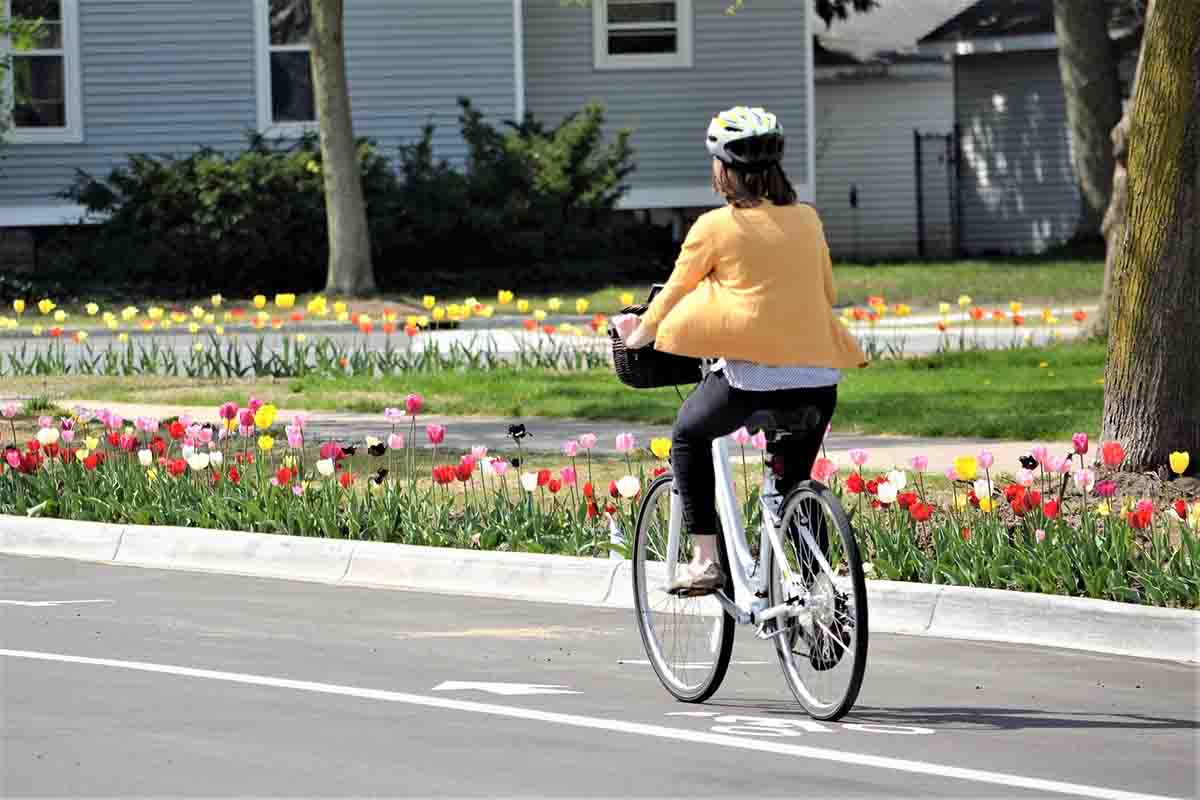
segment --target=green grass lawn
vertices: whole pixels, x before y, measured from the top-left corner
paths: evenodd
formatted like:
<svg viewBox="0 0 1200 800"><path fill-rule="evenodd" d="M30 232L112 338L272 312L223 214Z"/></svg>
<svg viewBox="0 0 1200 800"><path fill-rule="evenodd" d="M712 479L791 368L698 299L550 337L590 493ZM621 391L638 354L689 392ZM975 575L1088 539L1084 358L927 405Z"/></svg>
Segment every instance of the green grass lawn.
<svg viewBox="0 0 1200 800"><path fill-rule="evenodd" d="M875 433L932 436L965 436L1010 439L1064 438L1079 430L1097 436L1103 404L1104 344L1087 341L1044 348L956 353L919 359L881 361L846 376L839 393L838 429ZM138 379L94 378L12 379L8 392L62 398L196 405L214 405L253 394L287 408L379 412L409 391L424 394L429 412L448 415L551 416L666 424L672 421L681 402L674 389L634 390L623 387L609 370L566 373L534 370L499 370L490 372L415 374L382 378L308 378L285 381L206 382L183 379Z"/></svg>

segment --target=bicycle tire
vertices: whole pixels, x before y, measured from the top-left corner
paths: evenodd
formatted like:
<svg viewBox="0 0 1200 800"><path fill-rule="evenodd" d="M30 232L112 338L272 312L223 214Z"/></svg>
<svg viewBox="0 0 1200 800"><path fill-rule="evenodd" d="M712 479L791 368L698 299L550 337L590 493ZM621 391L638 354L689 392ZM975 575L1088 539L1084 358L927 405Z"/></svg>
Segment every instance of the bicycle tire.
<svg viewBox="0 0 1200 800"><path fill-rule="evenodd" d="M795 698L813 718L833 721L849 713L859 694L865 673L869 634L866 585L859 551L849 519L835 494L817 481L805 481L790 492L784 502L778 531L791 567L812 594L812 624L807 628L794 618L788 623L790 631L773 639L784 677ZM779 568L772 548L765 548L771 606L785 601ZM796 527L806 523L834 576L820 565ZM818 687L819 682L829 683L829 690L822 693ZM812 524L816 510L820 510L819 524ZM838 688L833 687L835 677L840 678Z"/></svg>
<svg viewBox="0 0 1200 800"><path fill-rule="evenodd" d="M730 662L736 623L711 596L687 598L669 595L661 589L666 575L664 559L667 547L670 501L673 485L672 475L667 474L655 479L648 488L641 503L632 548L634 601L638 627L649 662L663 686L680 701L698 703L705 701L718 689L726 674ZM677 563L687 564L690 552L687 534L682 532ZM681 643L677 629L680 625L686 627L682 654L677 651ZM726 595L733 596L732 579L727 576ZM730 563L719 538L722 564ZM692 655L689 645L694 642L702 645L698 653ZM668 627L675 631L665 642L662 634ZM667 505L665 515L660 505L664 499ZM647 556L660 555L657 563Z"/></svg>

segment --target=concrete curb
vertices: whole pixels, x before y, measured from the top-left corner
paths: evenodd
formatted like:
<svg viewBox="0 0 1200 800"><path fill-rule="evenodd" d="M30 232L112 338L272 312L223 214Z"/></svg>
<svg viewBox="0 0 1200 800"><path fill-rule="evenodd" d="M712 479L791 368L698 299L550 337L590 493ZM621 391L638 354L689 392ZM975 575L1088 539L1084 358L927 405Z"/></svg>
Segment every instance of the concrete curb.
<svg viewBox="0 0 1200 800"><path fill-rule="evenodd" d="M0 554L53 557L164 569L204 571L350 585L461 594L628 609L634 608L630 562L560 556L488 552L185 528L111 525L96 523L0 516ZM1146 607L1108 601L987 589L870 580L868 590L872 632L1034 645L1200 664L1200 611Z"/></svg>

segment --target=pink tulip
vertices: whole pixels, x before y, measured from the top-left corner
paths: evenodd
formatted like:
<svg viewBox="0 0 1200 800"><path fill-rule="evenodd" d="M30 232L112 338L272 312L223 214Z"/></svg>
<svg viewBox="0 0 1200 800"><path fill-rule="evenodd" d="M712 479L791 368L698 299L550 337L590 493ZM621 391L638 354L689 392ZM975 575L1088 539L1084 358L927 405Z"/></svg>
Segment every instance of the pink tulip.
<svg viewBox="0 0 1200 800"><path fill-rule="evenodd" d="M1144 498L1138 501L1135 506L1135 512L1142 513L1153 514L1154 510L1154 504L1152 500Z"/></svg>
<svg viewBox="0 0 1200 800"><path fill-rule="evenodd" d="M849 451L849 456L852 462L857 466L861 467L869 460L869 453L865 450L856 448Z"/></svg>
<svg viewBox="0 0 1200 800"><path fill-rule="evenodd" d="M831 477L837 473L838 469L836 465L832 460L825 458L820 458L814 463L811 474L812 479L816 480L823 483L828 481Z"/></svg>
<svg viewBox="0 0 1200 800"><path fill-rule="evenodd" d="M948 481L958 481L958 476L956 468L952 465L945 467L944 474Z"/></svg>
<svg viewBox="0 0 1200 800"><path fill-rule="evenodd" d="M243 425L245 424L239 426L239 433L243 438L247 438L252 437L254 433L254 429L253 425Z"/></svg>
<svg viewBox="0 0 1200 800"><path fill-rule="evenodd" d="M226 402L219 407L219 418L226 420L232 420L237 418L239 409L238 404L231 402Z"/></svg>
<svg viewBox="0 0 1200 800"><path fill-rule="evenodd" d="M1115 496L1117 488L1115 482L1108 480L1098 482L1095 486L1095 491L1098 496L1106 499Z"/></svg>
<svg viewBox="0 0 1200 800"><path fill-rule="evenodd" d="M992 466L994 462L994 455L989 451L985 450L980 452L977 458L980 467L986 470Z"/></svg>
<svg viewBox="0 0 1200 800"><path fill-rule="evenodd" d="M593 433L585 433L579 437L579 444L582 449L587 450L594 448L597 442L597 436Z"/></svg>
<svg viewBox="0 0 1200 800"><path fill-rule="evenodd" d="M135 428L140 431L147 433L153 433L158 431L159 427L159 421L148 417L138 417L135 422Z"/></svg>
<svg viewBox="0 0 1200 800"><path fill-rule="evenodd" d="M67 444L72 443L75 435L75 431L71 428L61 431L61 437L63 441Z"/></svg>
<svg viewBox="0 0 1200 800"><path fill-rule="evenodd" d="M430 443L436 445L441 444L444 440L446 430L445 426L434 424L429 424L426 429L427 436Z"/></svg>
<svg viewBox="0 0 1200 800"><path fill-rule="evenodd" d="M393 407L387 407L384 412L384 417L389 423L394 425L402 422L406 414L404 410Z"/></svg>
<svg viewBox="0 0 1200 800"><path fill-rule="evenodd" d="M129 452L135 452L139 447L138 441L134 436L126 434L120 437L120 449Z"/></svg>
<svg viewBox="0 0 1200 800"><path fill-rule="evenodd" d="M1095 484L1095 474L1092 470L1084 468L1075 472L1073 476L1075 484L1082 492L1089 492Z"/></svg>
<svg viewBox="0 0 1200 800"><path fill-rule="evenodd" d="M43 415L38 418L38 424L39 428L46 428L53 427L53 420L51 416Z"/></svg>
<svg viewBox="0 0 1200 800"><path fill-rule="evenodd" d="M1054 467L1054 471L1064 475L1069 473L1071 468L1071 458L1063 458L1057 460Z"/></svg>
<svg viewBox="0 0 1200 800"><path fill-rule="evenodd" d="M926 471L928 467L928 458L923 455L913 456L909 461L909 464L915 472L922 473Z"/></svg>
<svg viewBox="0 0 1200 800"><path fill-rule="evenodd" d="M491 467L496 474L503 477L510 467L510 464L502 459L497 458L492 460Z"/></svg>
<svg viewBox="0 0 1200 800"><path fill-rule="evenodd" d="M628 452L633 450L636 445L636 439L632 433L621 433L616 436L615 445L618 452Z"/></svg>
<svg viewBox="0 0 1200 800"><path fill-rule="evenodd" d="M212 442L213 434L211 429L206 427L200 427L197 432L197 439L202 444L209 444Z"/></svg>
<svg viewBox="0 0 1200 800"><path fill-rule="evenodd" d="M388 436L387 443L388 448L392 450L400 450L404 448L404 438L402 434L397 433L393 433Z"/></svg>
<svg viewBox="0 0 1200 800"><path fill-rule="evenodd" d="M579 448L579 442L575 440L569 440L563 444L563 449L564 455L569 458L574 458L577 456Z"/></svg>
<svg viewBox="0 0 1200 800"><path fill-rule="evenodd" d="M752 436L750 442L753 448L757 450L765 450L767 443L767 439L765 433L761 430Z"/></svg>
<svg viewBox="0 0 1200 800"><path fill-rule="evenodd" d="M179 417L179 421L185 426L191 426L194 421L190 414L181 414Z"/></svg>
<svg viewBox="0 0 1200 800"><path fill-rule="evenodd" d="M465 466L468 466L471 471L474 471L477 461L472 454L464 454L460 459L460 463Z"/></svg>
<svg viewBox="0 0 1200 800"><path fill-rule="evenodd" d="M1040 543L1044 541L1046 537L1046 533L1044 529L1039 528L1035 532L1035 538L1038 543Z"/></svg>
<svg viewBox="0 0 1200 800"><path fill-rule="evenodd" d="M1046 446L1039 445L1032 448L1031 453L1032 457L1043 467L1047 467L1048 457L1048 450Z"/></svg>
<svg viewBox="0 0 1200 800"><path fill-rule="evenodd" d="M1022 486L1027 488L1035 483L1035 473L1031 470L1023 468L1017 472L1016 478L1016 482Z"/></svg>
<svg viewBox="0 0 1200 800"><path fill-rule="evenodd" d="M482 461L486 456L489 449L485 446L473 446L471 449L471 455L475 461Z"/></svg>
<svg viewBox="0 0 1200 800"><path fill-rule="evenodd" d="M424 401L420 394L412 393L405 398L405 409L409 415L414 415L419 414L422 410Z"/></svg>
<svg viewBox="0 0 1200 800"><path fill-rule="evenodd" d="M74 430L75 422L72 418L64 417L60 419L60 426L63 431L70 430Z"/></svg>
<svg viewBox="0 0 1200 800"><path fill-rule="evenodd" d="M81 423L86 424L95 419L95 414L90 410L79 405L75 410L75 416Z"/></svg>
<svg viewBox="0 0 1200 800"><path fill-rule="evenodd" d="M749 431L743 426L733 433L732 437L735 443L741 446L745 446L749 442L751 437Z"/></svg>
<svg viewBox="0 0 1200 800"><path fill-rule="evenodd" d="M298 413L293 415L293 426L302 432L307 425L308 419L307 415Z"/></svg>
<svg viewBox="0 0 1200 800"><path fill-rule="evenodd" d="M303 447L303 431L293 425L285 428L286 435L289 448L294 449L299 449Z"/></svg>
<svg viewBox="0 0 1200 800"><path fill-rule="evenodd" d="M1084 432L1073 434L1072 441L1076 454L1083 455L1087 453L1089 448L1089 442L1088 435Z"/></svg>
<svg viewBox="0 0 1200 800"><path fill-rule="evenodd" d="M251 397L248 402L247 405L249 409L252 414L258 410L264 405L264 401L257 399L259 398Z"/></svg>
<svg viewBox="0 0 1200 800"><path fill-rule="evenodd" d="M299 497L303 496L304 492L304 488L303 484L298 483L292 487L292 491L295 496Z"/></svg>
<svg viewBox="0 0 1200 800"><path fill-rule="evenodd" d="M239 418L239 424L244 428L253 428L254 424L254 413L255 412L248 408L240 411Z"/></svg>
<svg viewBox="0 0 1200 800"><path fill-rule="evenodd" d="M15 469L19 468L21 465L21 457L19 451L15 449L10 449L5 451L5 459L9 466Z"/></svg>
<svg viewBox="0 0 1200 800"><path fill-rule="evenodd" d="M13 402L5 405L0 413L5 418L11 419L15 417L19 411L17 407Z"/></svg>
<svg viewBox="0 0 1200 800"><path fill-rule="evenodd" d="M560 476L563 486L571 486L575 485L577 478L576 470L571 467L565 467L560 472Z"/></svg>

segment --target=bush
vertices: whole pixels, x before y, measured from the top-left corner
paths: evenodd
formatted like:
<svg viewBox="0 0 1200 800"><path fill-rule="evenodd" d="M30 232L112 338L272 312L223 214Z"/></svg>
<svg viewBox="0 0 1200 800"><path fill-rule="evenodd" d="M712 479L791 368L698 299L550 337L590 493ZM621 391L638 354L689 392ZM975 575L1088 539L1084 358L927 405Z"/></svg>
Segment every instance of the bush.
<svg viewBox="0 0 1200 800"><path fill-rule="evenodd" d="M669 233L621 218L613 211L633 167L627 132L620 132L609 145L603 141L604 108L594 103L550 130L530 116L502 131L490 125L468 100L460 99L460 126L469 153L464 171L433 155L433 126L426 126L417 142L401 146L394 166L369 140L360 141L359 150L377 277L382 286L403 287L434 272L493 271L511 283L514 269L552 275L567 262L660 264L670 245ZM137 155L102 179L81 171L61 196L106 219L92 229L60 233L43 248L41 278L78 283L79 275L90 275L98 288L115 285L126 291L178 297L216 291L238 294L260 291L319 289L325 281L327 244L320 148L315 134L284 146L253 133L245 151L231 156L206 148L184 158Z"/></svg>

